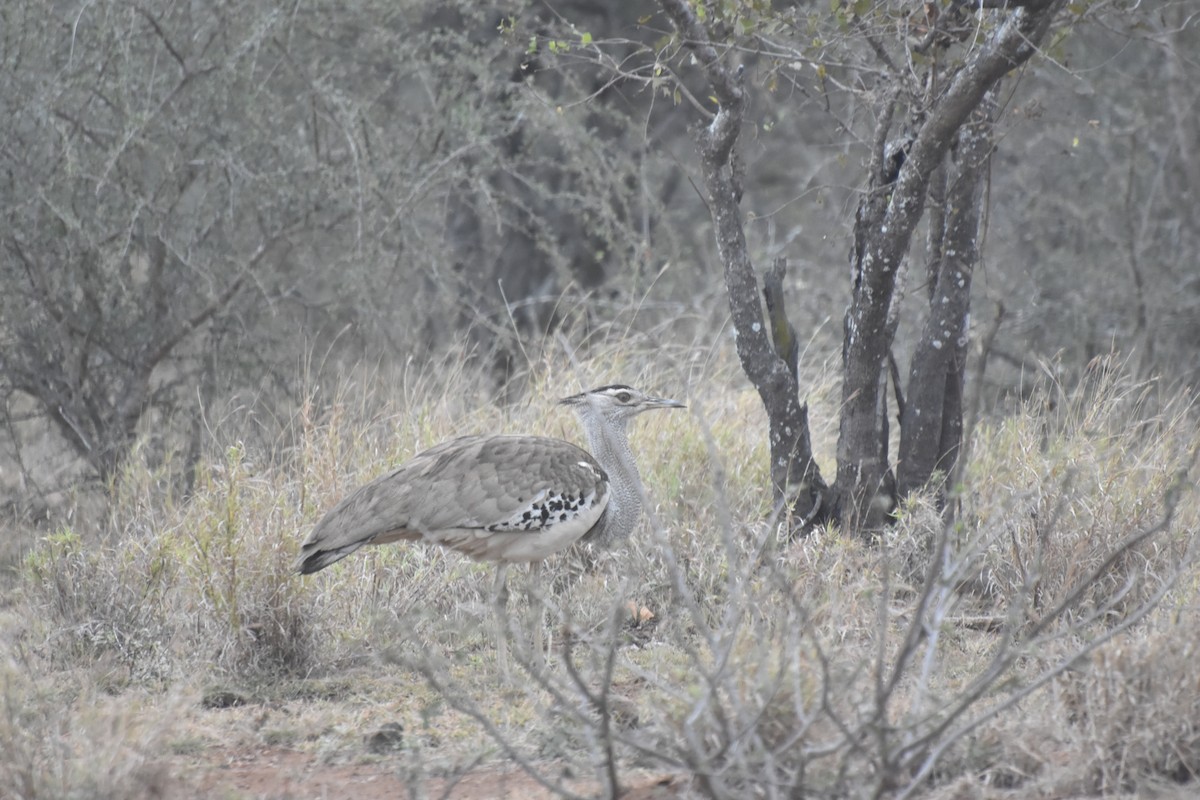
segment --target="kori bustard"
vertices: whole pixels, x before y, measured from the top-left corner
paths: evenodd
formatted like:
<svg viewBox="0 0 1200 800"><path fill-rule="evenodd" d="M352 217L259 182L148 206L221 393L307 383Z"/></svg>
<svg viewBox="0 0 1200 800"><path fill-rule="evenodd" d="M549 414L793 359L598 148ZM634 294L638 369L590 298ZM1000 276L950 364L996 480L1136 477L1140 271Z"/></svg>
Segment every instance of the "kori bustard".
<svg viewBox="0 0 1200 800"><path fill-rule="evenodd" d="M536 601L542 560L584 538L601 546L628 537L640 520L644 490L628 441L627 421L650 409L685 407L683 403L648 395L627 385L616 384L597 388L558 401L576 410L592 453L560 439L525 435L475 435L453 439L422 452L398 468L353 491L326 514L303 543L295 569L302 574L315 573L366 545L402 541L424 541L462 552L475 559L499 562L495 591L501 617L507 564L529 562L531 591ZM535 666L542 663L542 625L539 618L532 643ZM498 658L506 670L505 638L501 629L498 636Z"/></svg>

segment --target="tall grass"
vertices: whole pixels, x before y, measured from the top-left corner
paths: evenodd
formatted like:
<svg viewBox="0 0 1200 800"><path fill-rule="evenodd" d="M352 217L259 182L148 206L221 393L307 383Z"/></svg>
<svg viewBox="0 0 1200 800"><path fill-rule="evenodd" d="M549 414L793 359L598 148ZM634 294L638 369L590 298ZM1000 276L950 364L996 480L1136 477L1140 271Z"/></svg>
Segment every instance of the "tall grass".
<svg viewBox="0 0 1200 800"><path fill-rule="evenodd" d="M331 390L312 386L292 417L265 438L248 415L211 423L214 446L185 499L135 457L118 486L104 536L63 527L28 554L16 603L27 620L21 644L30 667L68 678L81 670L105 692L175 692L214 680L292 688L293 699L310 696L305 685L336 678L377 688L381 679L404 689L389 700L426 727L449 707L455 722L439 735L480 753L481 741L563 789L540 765L550 758L611 787L635 765L686 772L696 795L715 797L782 796L800 786L808 796L898 795L1002 784L1098 791L1190 776L1200 765L1200 686L1186 677L1197 620L1192 541L1200 523L1193 468L1200 441L1195 412L1182 397L1162 401L1112 363L1098 364L1080 388L1043 385L1019 412L975 425L969 463L953 493L949 520L928 498L912 497L879 543L844 537L832 528L795 542L779 539L771 522L762 411L731 365L680 357L666 375L651 370L659 354L533 361L529 395L501 408L481 378L462 369L403 373L396 381L348 380ZM443 438L478 431L537 431L579 440L574 420L551 404L560 393L616 379L687 398L693 411L639 420L632 437L652 503L645 534L608 553L568 553L550 562L556 657L546 675L530 675L521 692L504 689L492 657L491 568L428 547L400 545L364 551L312 577L295 577L289 570L302 536L343 493ZM828 369L808 374L816 450L833 453L838 392ZM9 724L12 770L46 756ZM47 705L25 686L10 705L10 721ZM510 608L529 621L523 594L515 591ZM1169 705L1181 722L1160 722Z"/></svg>

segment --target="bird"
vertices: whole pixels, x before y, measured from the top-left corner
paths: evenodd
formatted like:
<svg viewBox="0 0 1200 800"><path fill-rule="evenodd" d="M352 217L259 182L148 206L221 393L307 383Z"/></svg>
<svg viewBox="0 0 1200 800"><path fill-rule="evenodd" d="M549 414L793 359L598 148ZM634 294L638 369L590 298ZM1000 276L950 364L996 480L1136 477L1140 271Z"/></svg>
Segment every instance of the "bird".
<svg viewBox="0 0 1200 800"><path fill-rule="evenodd" d="M530 564L530 593L536 599L542 561L582 540L598 547L608 547L632 534L640 520L645 492L628 440L627 422L639 414L653 409L686 408L684 403L650 395L625 384L611 384L564 398L557 402L574 410L582 425L591 453L563 439L531 435L488 434L463 436L440 443L350 493L325 514L302 544L294 569L302 575L318 572L365 546L401 541L423 541L462 553L474 559L499 563L494 590L498 615L503 619L508 564ZM541 623L535 629L533 652L535 667L542 667ZM498 638L498 659L507 673L506 643L502 633Z"/></svg>

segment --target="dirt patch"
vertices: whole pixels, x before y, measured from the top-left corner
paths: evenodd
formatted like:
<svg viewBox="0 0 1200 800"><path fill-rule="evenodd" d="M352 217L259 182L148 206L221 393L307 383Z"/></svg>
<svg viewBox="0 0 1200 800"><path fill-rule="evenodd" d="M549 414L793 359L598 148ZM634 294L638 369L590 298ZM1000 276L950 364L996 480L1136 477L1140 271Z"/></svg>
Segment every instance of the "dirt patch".
<svg viewBox="0 0 1200 800"><path fill-rule="evenodd" d="M316 755L287 749L266 747L254 749L214 749L192 757L172 759L165 765L172 776L160 796L167 800L197 796L275 800L322 800L339 797L353 797L359 800L393 800L411 797L445 797L454 800L550 800L558 796L522 770L501 764L479 767L456 779L430 778L416 784L387 761L353 764L328 764ZM640 773L626 776L623 786L625 800L664 800L683 796L688 781L682 777L659 773ZM564 781L564 787L584 797L601 796L603 789L594 779ZM552 765L546 765L546 774L553 774Z"/></svg>

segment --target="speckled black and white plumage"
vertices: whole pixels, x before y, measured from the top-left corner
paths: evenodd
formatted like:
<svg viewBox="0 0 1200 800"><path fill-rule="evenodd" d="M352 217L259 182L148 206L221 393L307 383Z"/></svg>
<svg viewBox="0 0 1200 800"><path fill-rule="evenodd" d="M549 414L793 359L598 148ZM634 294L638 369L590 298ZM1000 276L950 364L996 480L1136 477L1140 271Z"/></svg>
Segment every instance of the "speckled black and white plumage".
<svg viewBox="0 0 1200 800"><path fill-rule="evenodd" d="M453 549L477 559L507 563L540 561L585 537L601 543L629 534L640 516L642 491L626 435L626 420L650 408L682 407L680 403L647 396L628 386L614 384L562 400L577 410L594 455L563 440L545 437L504 435L469 436L447 441L419 454L399 468L357 489L326 514L303 544L296 568L301 573L314 573L367 545L406 540L421 540Z"/></svg>

